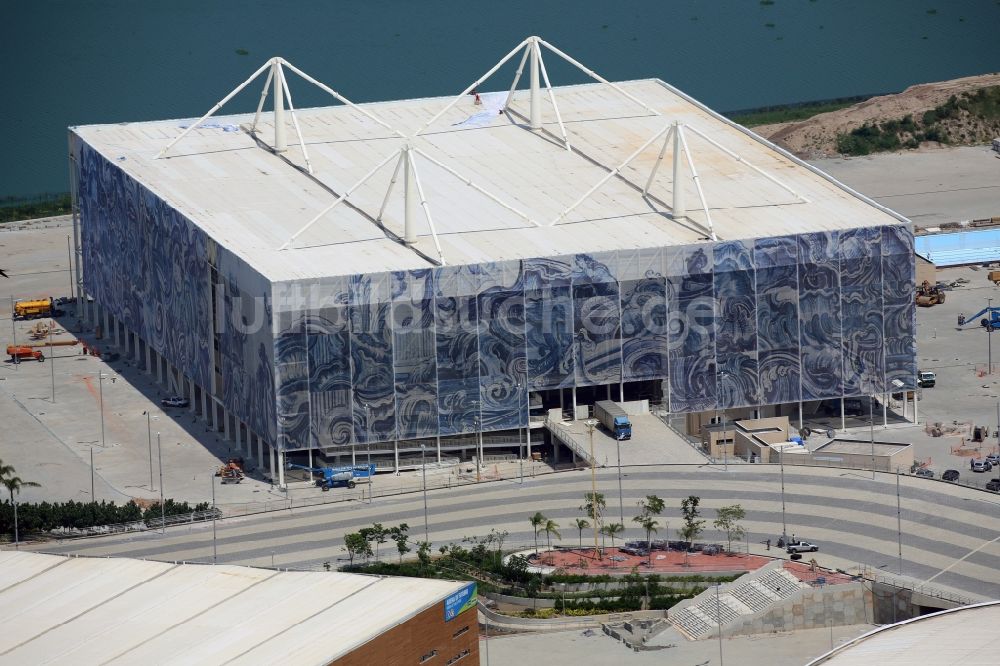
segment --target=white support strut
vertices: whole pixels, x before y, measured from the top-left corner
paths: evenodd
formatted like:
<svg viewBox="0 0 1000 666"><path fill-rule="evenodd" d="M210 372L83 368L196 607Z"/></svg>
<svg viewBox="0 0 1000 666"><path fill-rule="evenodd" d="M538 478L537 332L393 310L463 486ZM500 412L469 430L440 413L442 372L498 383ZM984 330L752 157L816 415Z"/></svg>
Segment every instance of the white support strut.
<svg viewBox="0 0 1000 666"><path fill-rule="evenodd" d="M670 129L664 137L664 142L660 152L651 170L650 175L643 190L643 196L647 195L652 185L659 167L664 157L670 141L675 131L676 123L671 125Z"/></svg>
<svg viewBox="0 0 1000 666"><path fill-rule="evenodd" d="M177 137L164 148L156 157L156 160L164 156L171 148L188 134L211 116L230 100L234 97L253 81L266 69L272 66L272 61L270 60L257 70L245 81L226 96L219 102L207 113L194 123L190 125Z"/></svg>
<svg viewBox="0 0 1000 666"><path fill-rule="evenodd" d="M375 221L380 223L383 218L384 213L388 203L391 192L392 192L398 177L400 169L405 161L401 150L400 153L400 157L395 168L378 214Z"/></svg>
<svg viewBox="0 0 1000 666"><path fill-rule="evenodd" d="M397 150L382 161L362 178L346 190L331 204L315 216L305 225L289 238L278 250L286 250L298 237L312 226L326 214L350 196L349 195L366 182L372 177L383 167L393 159L400 155L401 150Z"/></svg>
<svg viewBox="0 0 1000 666"><path fill-rule="evenodd" d="M539 37L539 43L545 46L554 53L579 69L589 76L600 82L608 85L621 94L635 103L639 105L653 115L662 116L661 112L649 106L616 84L602 77L592 70L586 67L559 49Z"/></svg>
<svg viewBox="0 0 1000 666"><path fill-rule="evenodd" d="M413 180L420 198L420 204L423 209L439 259L441 267L446 265L446 264L428 203L423 190L415 162L411 155L409 159L409 167L412 171Z"/></svg>
<svg viewBox="0 0 1000 666"><path fill-rule="evenodd" d="M629 156L626 160L610 171L599 181L575 202L556 217L549 225L550 226L557 224L582 203L609 180L619 174L621 170L626 166L636 157L664 134L670 130L671 125L666 125Z"/></svg>
<svg viewBox="0 0 1000 666"><path fill-rule="evenodd" d="M255 135L257 125L272 82L273 72L273 67L268 73L264 86L261 93L260 98L255 114L253 122L250 128L250 133Z"/></svg>
<svg viewBox="0 0 1000 666"><path fill-rule="evenodd" d="M428 155L419 149L411 149L415 152L421 155L420 156L444 170L496 203L537 227L541 227L542 225L520 210L500 199L468 178L460 174L452 168Z"/></svg>
<svg viewBox="0 0 1000 666"><path fill-rule="evenodd" d="M276 152L280 153L287 151L286 129L284 117L284 98L285 82L281 70L280 58L275 58L272 70L275 74L273 78L273 113L274 139L272 148Z"/></svg>
<svg viewBox="0 0 1000 666"><path fill-rule="evenodd" d="M312 174L313 170L310 162L306 144L296 117L290 90L281 65L279 63L278 72L282 81L285 96L288 103L289 111L292 118L293 125L297 135L306 165L308 172Z"/></svg>
<svg viewBox="0 0 1000 666"><path fill-rule="evenodd" d="M525 48L524 53L516 71L514 78L503 107L504 111L508 109L514 92L518 84L523 71L524 66L529 54L529 49Z"/></svg>
<svg viewBox="0 0 1000 666"><path fill-rule="evenodd" d="M523 41L511 51L485 74L470 85L457 96L447 105L440 111L418 128L411 136L416 137L454 106L474 89L487 79L501 67L523 47L529 44L532 38L529 37Z"/></svg>
<svg viewBox="0 0 1000 666"><path fill-rule="evenodd" d="M805 203L810 203L809 199L802 195L780 180L748 161L738 154L732 151L690 125L686 125L687 129L693 132L706 141L739 162L746 165L753 170L771 181L800 200Z"/></svg>
<svg viewBox="0 0 1000 666"><path fill-rule="evenodd" d="M543 60L540 47L536 41L533 45L533 47L537 53L537 57L543 79L548 92L549 97L555 113L564 143L567 151L571 151L571 147L568 138L567 132L560 114L554 93Z"/></svg>
<svg viewBox="0 0 1000 666"><path fill-rule="evenodd" d="M681 142L697 191L705 213L707 225L710 233L711 241L718 241L715 232L709 208L696 170L683 132L683 126L677 125L677 132Z"/></svg>
<svg viewBox="0 0 1000 666"><path fill-rule="evenodd" d="M374 114L354 103L336 91L312 77L282 58L281 63L286 66L305 80L315 85L326 92L331 95L339 101L372 120L384 128L392 132L401 138L406 138L406 135L394 128Z"/></svg>

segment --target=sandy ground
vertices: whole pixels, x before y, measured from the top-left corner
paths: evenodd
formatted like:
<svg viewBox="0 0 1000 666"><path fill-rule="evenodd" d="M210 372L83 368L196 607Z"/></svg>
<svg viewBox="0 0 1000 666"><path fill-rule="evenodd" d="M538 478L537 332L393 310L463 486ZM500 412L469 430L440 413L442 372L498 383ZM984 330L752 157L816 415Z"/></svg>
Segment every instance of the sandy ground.
<svg viewBox="0 0 1000 666"><path fill-rule="evenodd" d="M866 123L901 119L909 113L917 119L926 111L942 104L952 95L975 90L983 87L1000 85L1000 72L940 82L915 85L897 94L874 97L847 108L823 114L798 122L756 126L752 129L757 133L777 143L794 153L809 158L826 157L836 155L836 136L861 126Z"/></svg>

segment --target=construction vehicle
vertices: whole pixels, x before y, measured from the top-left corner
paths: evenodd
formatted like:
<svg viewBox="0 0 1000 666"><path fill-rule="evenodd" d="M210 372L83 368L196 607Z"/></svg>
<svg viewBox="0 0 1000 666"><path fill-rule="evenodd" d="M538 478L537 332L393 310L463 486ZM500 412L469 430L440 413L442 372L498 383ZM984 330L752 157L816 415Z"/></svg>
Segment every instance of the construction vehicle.
<svg viewBox="0 0 1000 666"><path fill-rule="evenodd" d="M945 291L936 285L931 285L930 281L924 280L921 285L917 286L915 299L916 305L923 307L930 307L934 305L944 303L946 299Z"/></svg>
<svg viewBox="0 0 1000 666"><path fill-rule="evenodd" d="M42 363L45 359L44 355L41 350L26 346L7 345L7 352L12 362L17 362L21 360L36 360Z"/></svg>
<svg viewBox="0 0 1000 666"><path fill-rule="evenodd" d="M335 467L312 467L290 463L286 463L287 469L299 469L307 471L313 474L319 474L322 478L316 479L314 483L325 491L335 487L344 486L351 488L356 488L356 479L361 478L370 479L375 473L376 466L372 464Z"/></svg>
<svg viewBox="0 0 1000 666"><path fill-rule="evenodd" d="M959 314L958 319L958 327L964 327L970 325L981 316L986 315L979 321L979 325L991 332L995 329L1000 328L1000 307L988 307L967 318L963 314Z"/></svg>
<svg viewBox="0 0 1000 666"><path fill-rule="evenodd" d="M52 297L47 298L35 300L20 300L15 302L14 307L14 319L32 319L42 317L54 316L55 312Z"/></svg>
<svg viewBox="0 0 1000 666"><path fill-rule="evenodd" d="M230 458L225 465L221 466L216 472L216 476L220 477L223 484L230 483L240 483L245 477L245 473L243 468L244 462L242 458Z"/></svg>
<svg viewBox="0 0 1000 666"><path fill-rule="evenodd" d="M629 418L623 409L615 402L608 400L595 402L594 411L594 417L614 436L616 440L630 440L632 427Z"/></svg>

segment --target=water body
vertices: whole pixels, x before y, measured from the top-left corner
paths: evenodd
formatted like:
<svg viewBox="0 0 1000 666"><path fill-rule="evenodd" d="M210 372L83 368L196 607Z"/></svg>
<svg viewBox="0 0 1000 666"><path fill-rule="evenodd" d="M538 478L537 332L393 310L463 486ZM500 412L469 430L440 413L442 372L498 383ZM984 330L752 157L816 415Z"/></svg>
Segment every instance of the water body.
<svg viewBox="0 0 1000 666"><path fill-rule="evenodd" d="M5 4L0 39L3 100L0 107L4 157L0 161L0 196L67 191L66 126L199 116L272 55L280 55L357 102L459 93L528 34L538 34L611 80L661 77L719 111L900 90L908 85L1000 70L1000 0L773 0L663 0L643 2L508 0L501 2L461 2L438 0L323 1L319 0L99 0L9 0ZM296 106L325 105L330 98L291 78ZM547 56L550 77L555 85L582 82L585 76ZM236 98L225 111L252 112L260 88ZM506 89L516 62L490 80L485 89Z"/></svg>

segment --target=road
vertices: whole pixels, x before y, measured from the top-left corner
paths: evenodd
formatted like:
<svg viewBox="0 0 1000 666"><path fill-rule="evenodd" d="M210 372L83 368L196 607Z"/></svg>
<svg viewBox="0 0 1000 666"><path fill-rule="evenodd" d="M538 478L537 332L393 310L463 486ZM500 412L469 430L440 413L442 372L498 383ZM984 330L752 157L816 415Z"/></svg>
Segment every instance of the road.
<svg viewBox="0 0 1000 666"><path fill-rule="evenodd" d="M900 480L903 575L971 596L1000 598L1000 496L937 481L904 476ZM820 565L847 569L863 563L895 574L898 560L896 494L896 476L881 475L877 482L849 470L798 468L785 468L785 519L788 533L822 545L816 557ZM423 537L423 505L420 493L370 503L352 502L221 520L217 525L218 562L311 569L344 557L342 536L377 521L389 527L405 521L415 541ZM680 522L679 500L692 494L702 498L702 517L707 519L703 539L718 540L722 537L711 526L717 508L739 502L746 510L750 552L764 552L763 539L776 539L783 529L779 466L764 465L720 467L680 465L624 468L624 512L628 539L640 536L632 521L639 499L653 493L667 501L659 536L673 538ZM539 510L562 526L562 543L574 544L577 536L569 526L590 487L590 475L583 472L564 472L530 479L498 482L428 492L428 527L434 547L487 533L493 528L510 530L509 545L532 543L533 534L527 517ZM167 529L166 534L147 533L38 545L32 548L55 553L194 561L212 561L212 526L208 524ZM606 494L608 519L618 520L616 469L598 472L599 491Z"/></svg>

